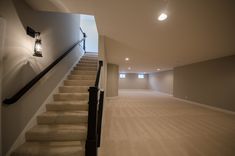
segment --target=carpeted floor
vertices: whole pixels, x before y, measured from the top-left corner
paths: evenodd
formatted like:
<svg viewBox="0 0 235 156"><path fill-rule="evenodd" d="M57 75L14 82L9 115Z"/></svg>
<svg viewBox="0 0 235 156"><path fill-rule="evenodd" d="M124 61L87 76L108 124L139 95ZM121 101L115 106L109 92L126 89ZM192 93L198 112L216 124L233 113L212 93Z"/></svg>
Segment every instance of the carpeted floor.
<svg viewBox="0 0 235 156"><path fill-rule="evenodd" d="M235 115L228 114L201 107L177 100L169 96L155 92L140 90L121 90L118 97L108 99L105 105L103 125L102 140L101 148L99 150L100 156L235 156Z"/></svg>

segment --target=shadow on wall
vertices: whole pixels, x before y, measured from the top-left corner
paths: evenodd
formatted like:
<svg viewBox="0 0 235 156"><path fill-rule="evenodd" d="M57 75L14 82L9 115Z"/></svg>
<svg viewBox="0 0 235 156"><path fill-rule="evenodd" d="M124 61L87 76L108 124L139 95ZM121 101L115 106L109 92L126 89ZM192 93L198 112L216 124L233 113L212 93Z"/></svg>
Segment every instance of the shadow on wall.
<svg viewBox="0 0 235 156"><path fill-rule="evenodd" d="M34 8L37 8L39 6L43 6L44 8L46 3L46 6L55 12L62 12L67 13L71 12L62 1L52 0L47 0L44 2L41 0L42 1L36 0L24 0Z"/></svg>
<svg viewBox="0 0 235 156"><path fill-rule="evenodd" d="M2 101L2 74L3 76L2 71L2 62L3 48L5 37L5 29L6 21L2 18L0 16L0 101ZM2 126L1 126L2 124L2 116L1 118L2 114L2 105L0 105L0 155L2 155L2 134L1 136L2 132L1 133Z"/></svg>
<svg viewBox="0 0 235 156"><path fill-rule="evenodd" d="M11 46L5 47L5 50L3 58L4 66L3 73L4 71L4 76L3 78L4 84L3 88L7 88L8 89L4 89L3 96L4 97L9 97L13 95L18 90L31 80L35 75L41 71L42 67L38 61L38 58L32 57L34 43L34 39L26 35L26 23L23 19L22 16L23 16L21 12L27 12L27 14L30 14L29 19L29 20L33 19L33 14L28 10L30 9L25 9L26 6L25 6L24 2L17 0L13 0L15 6L18 14L17 14L20 20L18 21L8 21L7 20L9 29L11 29L11 34L8 35L12 37L10 41L15 43L15 46ZM19 27L17 28L12 28L16 26L16 25L20 25L20 29L24 29L23 31L19 31ZM8 13L11 14L13 13ZM20 45L25 45L23 46Z"/></svg>

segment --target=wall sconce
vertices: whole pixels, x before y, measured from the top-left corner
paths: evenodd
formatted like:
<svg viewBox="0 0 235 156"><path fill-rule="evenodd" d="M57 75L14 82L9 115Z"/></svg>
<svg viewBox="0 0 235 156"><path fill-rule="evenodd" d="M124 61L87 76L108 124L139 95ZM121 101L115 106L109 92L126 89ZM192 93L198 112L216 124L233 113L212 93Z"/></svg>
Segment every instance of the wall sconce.
<svg viewBox="0 0 235 156"><path fill-rule="evenodd" d="M35 38L34 52L33 56L40 57L42 57L42 42L40 36L40 32L36 32L35 30L30 27L27 26L27 34L32 37Z"/></svg>

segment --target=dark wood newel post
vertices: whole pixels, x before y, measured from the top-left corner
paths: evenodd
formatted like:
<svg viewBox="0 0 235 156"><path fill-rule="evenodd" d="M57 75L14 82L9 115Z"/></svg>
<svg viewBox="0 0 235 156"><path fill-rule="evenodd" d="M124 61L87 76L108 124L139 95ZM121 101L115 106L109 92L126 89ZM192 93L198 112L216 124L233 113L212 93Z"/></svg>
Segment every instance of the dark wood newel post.
<svg viewBox="0 0 235 156"><path fill-rule="evenodd" d="M89 112L88 119L88 129L87 133L86 148L86 156L97 156L97 114L98 96L98 88L96 87L90 87L88 91L89 91L89 100L88 105L89 103L89 107L88 114Z"/></svg>

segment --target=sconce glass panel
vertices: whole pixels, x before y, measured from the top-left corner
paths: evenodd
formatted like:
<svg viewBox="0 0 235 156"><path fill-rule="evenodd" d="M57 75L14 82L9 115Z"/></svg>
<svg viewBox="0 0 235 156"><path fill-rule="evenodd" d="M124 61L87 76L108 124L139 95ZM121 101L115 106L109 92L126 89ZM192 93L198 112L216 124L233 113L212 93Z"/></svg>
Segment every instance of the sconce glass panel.
<svg viewBox="0 0 235 156"><path fill-rule="evenodd" d="M34 56L41 57L42 57L42 44L40 36L40 33L36 33L35 39L36 37L34 48Z"/></svg>

